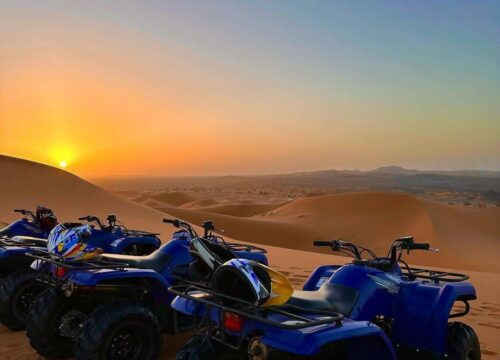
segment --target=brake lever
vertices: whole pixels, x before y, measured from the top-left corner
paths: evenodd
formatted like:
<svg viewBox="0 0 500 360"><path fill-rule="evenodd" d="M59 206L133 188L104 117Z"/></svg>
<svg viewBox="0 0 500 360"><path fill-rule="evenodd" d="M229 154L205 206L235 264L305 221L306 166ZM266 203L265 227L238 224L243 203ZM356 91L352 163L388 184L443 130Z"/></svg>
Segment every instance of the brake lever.
<svg viewBox="0 0 500 360"><path fill-rule="evenodd" d="M436 252L437 253L441 251L437 248L429 248L428 251Z"/></svg>

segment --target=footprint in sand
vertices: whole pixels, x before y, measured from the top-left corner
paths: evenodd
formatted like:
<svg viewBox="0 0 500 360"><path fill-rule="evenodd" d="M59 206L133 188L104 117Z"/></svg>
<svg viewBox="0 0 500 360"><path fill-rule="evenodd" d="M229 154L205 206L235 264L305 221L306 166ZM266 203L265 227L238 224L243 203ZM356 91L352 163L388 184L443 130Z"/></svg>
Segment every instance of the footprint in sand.
<svg viewBox="0 0 500 360"><path fill-rule="evenodd" d="M481 347L481 353L482 355L493 356L499 355L499 353L495 351L488 349L489 346L486 344L482 342L480 343Z"/></svg>
<svg viewBox="0 0 500 360"><path fill-rule="evenodd" d="M500 323L496 322L482 323L479 322L478 325L492 328L496 329L500 329Z"/></svg>

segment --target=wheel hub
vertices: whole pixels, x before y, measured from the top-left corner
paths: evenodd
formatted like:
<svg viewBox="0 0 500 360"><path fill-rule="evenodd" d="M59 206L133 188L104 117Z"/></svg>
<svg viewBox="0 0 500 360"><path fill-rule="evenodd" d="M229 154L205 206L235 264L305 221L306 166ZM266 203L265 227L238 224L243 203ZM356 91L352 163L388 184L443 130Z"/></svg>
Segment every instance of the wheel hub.
<svg viewBox="0 0 500 360"><path fill-rule="evenodd" d="M118 330L111 338L109 342L109 346L107 352L109 360L124 360L141 359L145 357L144 353L147 349L147 338L141 331L139 326L139 328L132 326L126 326Z"/></svg>
<svg viewBox="0 0 500 360"><path fill-rule="evenodd" d="M72 309L63 315L60 319L58 328L60 336L73 338L76 336L79 329L82 323L83 323L87 316L84 312L76 309Z"/></svg>
<svg viewBox="0 0 500 360"><path fill-rule="evenodd" d="M19 297L18 304L18 309L19 309L21 313L28 314L31 309L34 303L34 301L36 297L32 292L25 292Z"/></svg>
<svg viewBox="0 0 500 360"><path fill-rule="evenodd" d="M123 332L118 334L112 339L111 344L111 353L112 357L118 359L122 359L126 358L128 354L130 354L133 348L133 341L130 333Z"/></svg>
<svg viewBox="0 0 500 360"><path fill-rule="evenodd" d="M262 342L260 337L255 337L257 338L252 338L249 342L248 351L249 359L252 360L267 360L268 356L268 349L267 345Z"/></svg>

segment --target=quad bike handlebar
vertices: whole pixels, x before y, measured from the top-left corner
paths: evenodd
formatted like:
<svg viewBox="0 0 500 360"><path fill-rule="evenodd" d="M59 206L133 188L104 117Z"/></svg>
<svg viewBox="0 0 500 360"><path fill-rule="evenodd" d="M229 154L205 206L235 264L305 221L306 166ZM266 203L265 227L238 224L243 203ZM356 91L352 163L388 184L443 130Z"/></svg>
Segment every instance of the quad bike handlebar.
<svg viewBox="0 0 500 360"><path fill-rule="evenodd" d="M23 215L24 216L29 216L35 219L35 215L31 210L23 209L14 209L15 214L16 213L19 213Z"/></svg>
<svg viewBox="0 0 500 360"><path fill-rule="evenodd" d="M403 251L409 252L415 250L428 250L437 252L440 250L431 248L430 243L415 243L413 236L407 236L396 239L393 243L386 258L379 257L371 250L356 244L337 239L329 240L315 240L312 245L319 247L330 247L332 251L340 252L350 257L354 258L354 263L384 269L388 269L397 263L401 261ZM364 252L369 255L370 259L364 259L363 256Z"/></svg>
<svg viewBox="0 0 500 360"><path fill-rule="evenodd" d="M189 232L192 237L200 237L192 225L182 220L178 219L172 219L165 218L162 222L170 224L177 228L182 228ZM204 230L204 238L211 237L215 236L211 233L215 231L219 232L223 232L224 230L216 228L214 223L210 220L203 222L202 226Z"/></svg>
<svg viewBox="0 0 500 360"><path fill-rule="evenodd" d="M107 216L106 220L108 221L108 225L104 225L102 221L96 216L92 215L88 215L83 217L78 218L78 220L82 221L86 221L90 223L93 222L97 223L99 227L103 230L109 230L113 229L118 221L116 215L112 214L111 214Z"/></svg>

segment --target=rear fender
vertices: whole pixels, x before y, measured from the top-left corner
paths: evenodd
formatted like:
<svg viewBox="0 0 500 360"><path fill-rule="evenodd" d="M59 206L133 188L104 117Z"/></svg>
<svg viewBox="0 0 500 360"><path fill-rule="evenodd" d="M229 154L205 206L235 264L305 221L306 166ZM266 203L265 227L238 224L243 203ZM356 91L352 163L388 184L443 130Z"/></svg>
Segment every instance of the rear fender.
<svg viewBox="0 0 500 360"><path fill-rule="evenodd" d="M344 342L347 348L348 359L365 360L395 360L396 356L392 345L386 334L377 326L370 322L346 320L339 328L331 325L301 330L284 330L272 329L265 332L262 341L271 347L279 350L307 356L314 355L321 351L326 345L340 342Z"/></svg>
<svg viewBox="0 0 500 360"><path fill-rule="evenodd" d="M39 251L47 249L45 248L37 248L33 247L31 248L15 246L3 246L1 247L0 248L0 259L10 259L16 257L22 257L26 255L24 254L30 253L34 251Z"/></svg>
<svg viewBox="0 0 500 360"><path fill-rule="evenodd" d="M384 332L377 326L370 322L345 320L340 327L332 325L324 325L298 330L292 330L280 329L255 320L245 319L243 331L245 337L255 333L263 334L263 342L273 348L286 352L309 356L319 353L327 344L343 341L348 348L349 360L392 360L396 359L392 344ZM204 304L177 296L173 301L171 307L176 311L191 317L202 318L206 316L207 308ZM212 307L210 315L211 320L218 325L220 321L220 310ZM235 332L230 334L239 337Z"/></svg>
<svg viewBox="0 0 500 360"><path fill-rule="evenodd" d="M395 342L412 348L428 350L439 353L446 353L447 324L455 301L476 299L476 290L469 282L449 283L436 284L431 282L412 282L400 287L400 291L396 299L394 309L394 338Z"/></svg>
<svg viewBox="0 0 500 360"><path fill-rule="evenodd" d="M127 247L134 245L148 245L158 249L161 244L159 239L153 236L129 236L127 237L123 237L115 240L111 243L107 252L114 253L118 254L123 252Z"/></svg>
<svg viewBox="0 0 500 360"><path fill-rule="evenodd" d="M255 261L265 265L268 265L268 260L265 254L264 253L247 251L236 251L235 254L240 258Z"/></svg>
<svg viewBox="0 0 500 360"><path fill-rule="evenodd" d="M206 308L203 304L178 296L172 301L171 308L183 314L187 315L191 317L200 317L206 312Z"/></svg>
<svg viewBox="0 0 500 360"><path fill-rule="evenodd" d="M136 286L138 284L148 285L148 290L153 300L164 303L172 301L173 296L166 291L170 285L162 276L153 270L128 268L121 270L114 270L106 269L95 271L73 271L65 277L65 281L70 282L77 287L83 287L89 289L103 287L115 284Z"/></svg>

